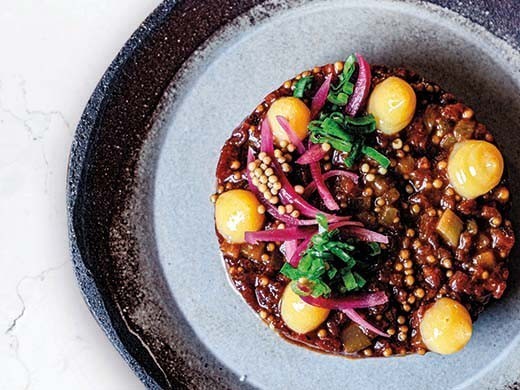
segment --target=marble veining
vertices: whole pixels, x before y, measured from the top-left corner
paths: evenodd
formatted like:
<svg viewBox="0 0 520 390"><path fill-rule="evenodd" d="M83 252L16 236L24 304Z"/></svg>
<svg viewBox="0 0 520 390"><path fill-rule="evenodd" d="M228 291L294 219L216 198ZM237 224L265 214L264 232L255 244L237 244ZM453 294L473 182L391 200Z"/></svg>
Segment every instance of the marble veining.
<svg viewBox="0 0 520 390"><path fill-rule="evenodd" d="M5 0L0 11L0 46L2 50L0 67L0 302L0 389L139 389L143 387L103 334L84 302L73 273L68 246L65 191L68 154L74 130L86 103L96 84L123 44L144 18L159 4L160 0L79 0L72 2L65 0L51 0L44 2L32 0Z"/></svg>

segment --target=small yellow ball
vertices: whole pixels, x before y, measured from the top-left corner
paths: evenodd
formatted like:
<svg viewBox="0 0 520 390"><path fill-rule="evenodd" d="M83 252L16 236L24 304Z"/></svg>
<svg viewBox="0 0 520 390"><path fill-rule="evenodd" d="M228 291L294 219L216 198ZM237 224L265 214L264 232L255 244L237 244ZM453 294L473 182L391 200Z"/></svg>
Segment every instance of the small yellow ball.
<svg viewBox="0 0 520 390"><path fill-rule="evenodd" d="M274 102L267 113L267 118L277 144L284 140L289 142L289 138L284 130L278 122L277 116L283 116L289 123L292 129L296 134L300 140L304 140L307 136L308 132L308 127L311 117L310 111L303 101L295 97L282 97Z"/></svg>
<svg viewBox="0 0 520 390"><path fill-rule="evenodd" d="M281 316L287 326L294 331L301 334L304 334L316 329L326 320L329 314L330 310L313 306L306 303L292 290L291 283L285 289L280 305Z"/></svg>
<svg viewBox="0 0 520 390"><path fill-rule="evenodd" d="M259 213L258 210L260 203L252 192L240 189L234 189L226 192L219 196L215 205L215 218L217 230L228 242L235 243L245 243L245 232L252 231L257 231L263 228L265 216Z"/></svg>
<svg viewBox="0 0 520 390"><path fill-rule="evenodd" d="M373 90L369 98L367 111L375 117L377 128L384 133L389 135L396 134L407 126L412 120L415 113L416 105L416 96L414 90L407 82L400 78L392 76L379 83Z"/></svg>
<svg viewBox="0 0 520 390"><path fill-rule="evenodd" d="M502 155L496 146L488 142L480 140L470 140L456 143L449 157L447 170L450 182L453 187L458 194L468 199L473 199L488 192L500 182L504 168L504 163Z"/></svg>
<svg viewBox="0 0 520 390"><path fill-rule="evenodd" d="M463 305L453 299L447 298L442 298L437 301L426 311L420 324L420 331L422 339L427 348L431 351L442 354L451 354L460 351L469 341L472 335L472 321L469 313Z"/></svg>

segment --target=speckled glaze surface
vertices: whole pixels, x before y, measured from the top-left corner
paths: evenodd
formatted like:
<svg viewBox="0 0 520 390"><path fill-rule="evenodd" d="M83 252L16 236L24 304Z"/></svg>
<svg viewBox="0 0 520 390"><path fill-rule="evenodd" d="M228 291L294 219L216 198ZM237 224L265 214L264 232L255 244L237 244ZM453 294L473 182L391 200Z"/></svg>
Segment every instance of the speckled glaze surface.
<svg viewBox="0 0 520 390"><path fill-rule="evenodd" d="M213 172L219 149L232 130L266 93L301 70L339 59L355 49L363 52L370 62L409 66L468 102L496 136L505 153L514 194L520 185L516 177L520 160L520 140L515 131L520 120L519 81L520 4L515 1L434 1L441 6L411 1L283 1L273 2L220 0L208 2L166 1L154 12L128 42L100 82L83 115L72 148L68 181L71 248L78 279L90 308L117 349L149 388L287 388L291 385L306 388L411 388L518 388L520 379L519 342L520 317L519 264L511 264L510 288L503 301L492 306L476 323L474 339L465 351L452 357L426 356L356 362L321 355L284 343L261 324L227 284L213 232L212 207L207 199L213 188ZM519 220L519 210L515 210L513 220ZM194 141L199 142L195 158Z"/></svg>

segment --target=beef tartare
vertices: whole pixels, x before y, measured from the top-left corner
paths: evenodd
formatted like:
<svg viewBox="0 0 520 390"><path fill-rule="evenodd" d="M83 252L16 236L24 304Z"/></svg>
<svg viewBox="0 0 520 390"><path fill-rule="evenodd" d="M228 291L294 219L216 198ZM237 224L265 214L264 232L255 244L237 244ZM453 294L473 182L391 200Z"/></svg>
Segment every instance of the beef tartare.
<svg viewBox="0 0 520 390"><path fill-rule="evenodd" d="M510 196L504 172L504 161L491 133L475 117L474 111L438 86L405 69L369 65L361 55L351 55L346 60L305 71L270 94L234 131L223 147L217 169L217 191L210 198L215 204L216 230L228 274L234 286L262 320L288 340L324 352L355 357L385 356L432 352L450 354L460 350L470 341L474 321L491 299L499 299L504 293L508 276L508 257L514 243L514 233L508 215Z"/></svg>

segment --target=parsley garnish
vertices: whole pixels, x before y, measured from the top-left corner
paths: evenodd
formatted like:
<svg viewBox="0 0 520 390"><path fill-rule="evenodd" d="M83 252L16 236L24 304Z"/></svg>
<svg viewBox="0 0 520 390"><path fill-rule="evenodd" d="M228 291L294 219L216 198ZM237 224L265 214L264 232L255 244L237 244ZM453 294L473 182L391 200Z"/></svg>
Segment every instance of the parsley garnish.
<svg viewBox="0 0 520 390"><path fill-rule="evenodd" d="M281 273L297 283L292 283L294 291L300 295L310 295L314 297L324 296L329 297L332 292L343 294L361 289L367 282L359 272L371 265L360 261L356 258L366 258L380 255L380 246L376 243L365 244L351 239L347 242L339 241L339 229L330 231L326 218L322 215L318 215L317 220L319 224L319 232L312 237L310 245L304 253L300 262L296 268L287 263L281 269Z"/></svg>
<svg viewBox="0 0 520 390"><path fill-rule="evenodd" d="M296 82L295 87L293 92L293 96L299 98L303 98L304 94L305 91L310 89L312 85L312 82L313 76L307 76L302 78Z"/></svg>

